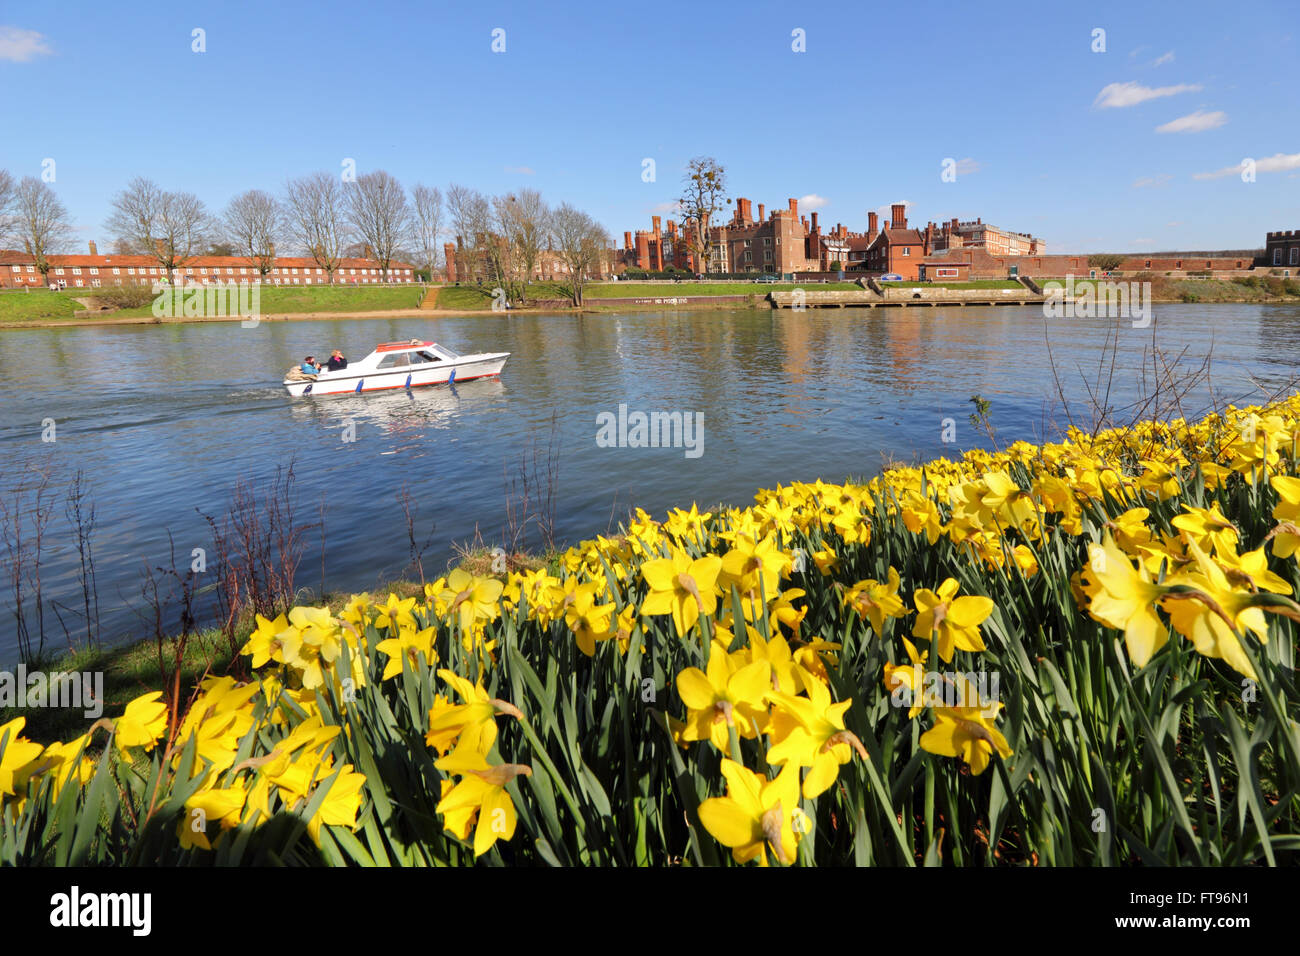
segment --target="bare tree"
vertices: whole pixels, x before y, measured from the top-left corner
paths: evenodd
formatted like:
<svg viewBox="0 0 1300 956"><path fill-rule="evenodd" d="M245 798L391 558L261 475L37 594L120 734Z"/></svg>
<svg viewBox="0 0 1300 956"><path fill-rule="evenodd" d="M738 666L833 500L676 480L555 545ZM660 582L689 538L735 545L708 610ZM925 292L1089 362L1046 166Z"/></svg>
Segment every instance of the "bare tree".
<svg viewBox="0 0 1300 956"><path fill-rule="evenodd" d="M439 241L442 231L443 202L441 191L436 187L427 187L418 183L413 190L414 226L414 239L420 259L429 272L429 281L432 281L439 251Z"/></svg>
<svg viewBox="0 0 1300 956"><path fill-rule="evenodd" d="M47 254L61 250L71 239L72 229L66 208L48 184L33 176L26 176L17 188L13 202L13 234L33 257L44 284L48 284L49 262Z"/></svg>
<svg viewBox="0 0 1300 956"><path fill-rule="evenodd" d="M724 204L730 204L731 200L725 197L726 186L725 169L710 157L698 157L691 160L683 179L683 194L678 201L685 221L688 248L694 254L699 273L708 273L713 251L710 239L710 229L713 217L719 212Z"/></svg>
<svg viewBox="0 0 1300 956"><path fill-rule="evenodd" d="M331 284L338 269L342 249L349 239L349 227L346 216L344 195L341 182L328 172L318 172L286 183L285 209L288 229L293 237L325 272Z"/></svg>
<svg viewBox="0 0 1300 956"><path fill-rule="evenodd" d="M108 229L119 238L127 241L134 252L154 257L173 282L175 270L205 249L212 226L205 205L192 193L164 191L148 179L138 177L113 199L113 212L107 222Z"/></svg>
<svg viewBox="0 0 1300 956"><path fill-rule="evenodd" d="M490 235L491 206L487 198L476 190L452 183L447 190L447 209L456 239L456 275L471 281L482 274L482 264L485 258L485 248Z"/></svg>
<svg viewBox="0 0 1300 956"><path fill-rule="evenodd" d="M14 221L12 214L12 205L16 189L13 177L7 170L0 169L0 244L7 244L13 231Z"/></svg>
<svg viewBox="0 0 1300 956"><path fill-rule="evenodd" d="M276 199L268 193L254 189L245 192L233 198L227 206L223 216L223 221L228 237L238 254L246 256L255 261L260 275L264 278L273 271L276 255L276 242L282 235L284 223L284 213Z"/></svg>
<svg viewBox="0 0 1300 956"><path fill-rule="evenodd" d="M411 213L404 189L397 179L383 169L360 176L345 189L347 217L355 233L365 242L380 265L385 282L389 281L391 266L397 251L409 237L411 232Z"/></svg>
<svg viewBox="0 0 1300 956"><path fill-rule="evenodd" d="M584 287L592 272L598 269L610 244L610 238L605 229L588 214L564 202L550 216L552 234L560 255L568 268L571 284L571 297L574 305L580 307L583 301Z"/></svg>
<svg viewBox="0 0 1300 956"><path fill-rule="evenodd" d="M522 301L526 298L527 284L533 277L542 247L549 234L551 212L537 190L524 189L493 200L496 231L508 246L508 262L511 272L506 277L511 300Z"/></svg>

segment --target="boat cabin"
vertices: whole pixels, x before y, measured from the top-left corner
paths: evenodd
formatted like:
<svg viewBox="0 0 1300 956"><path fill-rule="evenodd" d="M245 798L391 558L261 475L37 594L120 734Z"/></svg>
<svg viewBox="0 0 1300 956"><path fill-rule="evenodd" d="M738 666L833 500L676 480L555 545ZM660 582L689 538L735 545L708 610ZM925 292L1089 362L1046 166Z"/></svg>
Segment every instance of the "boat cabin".
<svg viewBox="0 0 1300 956"><path fill-rule="evenodd" d="M373 367L381 370L399 368L415 365L454 361L460 357L457 353L431 342L413 341L388 343L377 346L375 354L380 356Z"/></svg>

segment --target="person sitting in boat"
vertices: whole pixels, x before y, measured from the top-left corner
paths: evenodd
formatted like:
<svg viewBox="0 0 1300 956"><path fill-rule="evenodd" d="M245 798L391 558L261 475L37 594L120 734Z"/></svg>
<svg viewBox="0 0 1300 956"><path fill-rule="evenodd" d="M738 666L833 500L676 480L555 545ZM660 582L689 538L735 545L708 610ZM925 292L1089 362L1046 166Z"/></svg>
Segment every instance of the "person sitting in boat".
<svg viewBox="0 0 1300 956"><path fill-rule="evenodd" d="M304 374L315 375L321 370L321 366L314 361L314 356L308 355L300 367L300 369Z"/></svg>
<svg viewBox="0 0 1300 956"><path fill-rule="evenodd" d="M346 368L348 363L341 350L334 349L326 366L329 371L338 371Z"/></svg>

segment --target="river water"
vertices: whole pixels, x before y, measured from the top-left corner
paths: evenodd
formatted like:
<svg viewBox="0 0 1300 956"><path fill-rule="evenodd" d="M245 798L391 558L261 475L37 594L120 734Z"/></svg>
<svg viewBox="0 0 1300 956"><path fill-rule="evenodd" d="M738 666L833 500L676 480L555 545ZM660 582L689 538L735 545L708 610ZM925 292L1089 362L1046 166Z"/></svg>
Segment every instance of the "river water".
<svg viewBox="0 0 1300 956"><path fill-rule="evenodd" d="M951 455L989 440L968 422L973 394L989 399L998 441L1052 437L1052 421L1063 422L1057 380L1078 409L1086 411L1087 381L1109 380L1111 404L1124 404L1151 386L1152 341L1184 373L1211 357L1211 370L1183 401L1188 416L1203 411L1214 394L1245 402L1288 385L1300 366L1300 306L1156 305L1153 327L1136 330L1128 319L1047 319L1034 307L778 311L641 312L580 317L496 315L379 320L341 318L327 321L64 328L1 331L0 487L11 510L29 500L14 496L36 466L51 473L51 490L60 493L78 467L86 474L97 515L94 551L105 643L142 637L140 575L145 565L169 565L169 531L182 569L211 540L200 512L220 514L241 478L259 487L293 461L300 519L311 524L325 506L324 582L327 589L366 589L403 572L408 556L407 528L397 494L406 487L417 505L420 538L435 526L425 571L444 569L456 542L500 539L506 522L506 486L523 458L552 471L556 538L569 544L615 527L633 505L659 516L669 507L749 502L756 489L782 482L871 476L887 461ZM427 338L461 352L511 351L501 379L404 392L291 400L280 385L283 371L306 354L364 356L377 342ZM618 419L621 404L630 426L640 411L703 416L694 447L603 447L600 424ZM41 572L47 598L79 607L76 553L60 501L49 523ZM0 667L18 659L8 557L0 540ZM299 570L300 586L319 588L323 553L313 530ZM47 648L67 643L57 619L47 612ZM533 526L524 544L537 549L543 542ZM1113 374L1105 344L1118 343Z"/></svg>

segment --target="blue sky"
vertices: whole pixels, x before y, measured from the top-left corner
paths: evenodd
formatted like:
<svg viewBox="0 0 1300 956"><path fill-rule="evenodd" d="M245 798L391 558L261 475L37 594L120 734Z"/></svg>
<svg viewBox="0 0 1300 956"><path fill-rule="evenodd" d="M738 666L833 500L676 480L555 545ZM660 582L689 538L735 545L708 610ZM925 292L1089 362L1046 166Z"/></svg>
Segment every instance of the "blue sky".
<svg viewBox="0 0 1300 956"><path fill-rule="evenodd" d="M907 200L911 222L974 217L1044 237L1051 252L1261 247L1265 231L1300 227L1300 111L1296 6L1267 0L1227 12L1221 4L1027 4L530 3L6 4L0 8L0 166L17 175L41 174L44 159L55 160L55 188L73 214L81 239L111 240L102 227L112 195L137 174L199 194L214 211L248 187L278 191L286 178L355 159L359 172L384 167L408 185L460 182L491 193L525 185L586 208L619 238L671 204L690 156L713 155L727 168L731 194L775 207L805 196L801 211L818 208L823 224L864 229L868 210ZM1255 182L1245 183L1235 169L1247 156L1258 161ZM956 182L941 180L943 160L956 160ZM492 30L505 30L505 52L492 52ZM641 179L645 158L655 160L656 182ZM203 29L206 52L192 51L194 29ZM1093 52L1095 28L1105 30L1105 52ZM805 53L792 50L794 30L803 30Z"/></svg>

